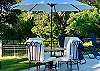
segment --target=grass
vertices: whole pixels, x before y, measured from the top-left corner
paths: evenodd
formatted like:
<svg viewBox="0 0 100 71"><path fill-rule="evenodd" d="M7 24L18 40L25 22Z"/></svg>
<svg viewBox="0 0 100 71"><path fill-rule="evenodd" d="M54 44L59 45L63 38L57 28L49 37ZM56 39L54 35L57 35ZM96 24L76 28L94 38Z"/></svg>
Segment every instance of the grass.
<svg viewBox="0 0 100 71"><path fill-rule="evenodd" d="M93 46L91 41L89 42L87 42L83 43L83 46L88 47L89 46Z"/></svg>
<svg viewBox="0 0 100 71"><path fill-rule="evenodd" d="M11 56L13 57L9 56L11 57L4 57L0 58L0 64L1 68L0 66L0 71L18 71L23 69L27 69L29 66L29 64L27 63L29 63L27 58L23 57L17 57ZM92 46L92 43L90 42L87 43L87 42L82 45L87 46ZM32 67L36 65L35 62L33 62L30 67ZM100 50L100 48L97 49ZM88 51L87 49L86 51Z"/></svg>
<svg viewBox="0 0 100 71"><path fill-rule="evenodd" d="M0 71L18 71L22 69L27 69L29 67L28 60L27 58L19 57L2 57L4 58L0 58L0 62L1 66ZM35 66L34 62L33 64L32 62L31 67Z"/></svg>

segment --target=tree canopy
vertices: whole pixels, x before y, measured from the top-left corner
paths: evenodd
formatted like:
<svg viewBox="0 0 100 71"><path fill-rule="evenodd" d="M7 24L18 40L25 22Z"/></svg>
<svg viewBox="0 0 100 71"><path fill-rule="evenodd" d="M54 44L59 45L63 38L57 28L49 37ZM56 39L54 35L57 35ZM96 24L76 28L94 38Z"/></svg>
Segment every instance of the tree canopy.
<svg viewBox="0 0 100 71"><path fill-rule="evenodd" d="M97 9L98 13L100 13L99 11L100 9L100 0L78 0L80 1L88 4L92 6L95 6Z"/></svg>
<svg viewBox="0 0 100 71"><path fill-rule="evenodd" d="M84 37L89 37L89 35L92 31L93 32L99 37L100 37L100 33L97 32L100 31L100 14L97 13L97 11L91 11L87 10L89 11L85 11L74 14L74 13L71 14L69 20L66 22L70 25L66 27L66 33L70 35L72 35L78 31L80 31L81 35L86 36Z"/></svg>
<svg viewBox="0 0 100 71"><path fill-rule="evenodd" d="M10 7L14 4L15 4L21 1L22 0L1 0L0 3L0 38L7 39L26 39L30 37L34 37L39 36L46 39L46 40L51 38L51 14L43 12L37 12L29 13L25 11L18 10L14 10L10 11ZM53 20L52 22L53 24L52 23L53 30L52 28L53 34L53 39L57 39L61 33L65 33L70 36L72 36L75 32L80 31L81 33L81 35L83 35L87 37L88 37L90 32L92 31L96 33L95 34L99 37L100 37L100 34L96 31L100 31L100 16L99 12L100 6L100 0L79 0L81 1L90 4L88 5L92 5L96 7L98 11L98 12L95 10L85 11L77 13L75 12L73 13L69 12L65 12L53 13L53 18L52 16Z"/></svg>

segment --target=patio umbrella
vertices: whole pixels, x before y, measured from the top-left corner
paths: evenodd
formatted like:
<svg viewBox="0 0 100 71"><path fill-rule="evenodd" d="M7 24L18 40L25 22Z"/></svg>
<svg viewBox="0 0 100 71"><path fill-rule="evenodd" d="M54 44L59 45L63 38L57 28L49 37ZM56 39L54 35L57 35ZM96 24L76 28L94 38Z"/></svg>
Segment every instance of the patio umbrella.
<svg viewBox="0 0 100 71"><path fill-rule="evenodd" d="M86 4L84 4L76 0L21 0L23 1L18 4L13 5L11 8L13 9L17 9L29 11L40 11L51 12L51 42L53 41L52 37L53 39L52 30L52 12L56 12L67 11L80 11L89 9L93 9L94 8ZM52 42L51 44L51 50L52 48Z"/></svg>

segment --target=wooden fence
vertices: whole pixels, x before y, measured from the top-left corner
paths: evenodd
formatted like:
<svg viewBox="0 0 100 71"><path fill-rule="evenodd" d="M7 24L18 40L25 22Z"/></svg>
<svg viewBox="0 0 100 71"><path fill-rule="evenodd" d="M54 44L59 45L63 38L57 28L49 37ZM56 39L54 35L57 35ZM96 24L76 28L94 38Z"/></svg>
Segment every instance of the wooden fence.
<svg viewBox="0 0 100 71"><path fill-rule="evenodd" d="M1 51L0 55L1 57L6 56L27 56L28 52L28 50L25 45L24 42L26 41L18 43L18 41L14 40L2 40L1 43L0 51L1 49L0 53ZM52 46L50 44L52 43L49 41L44 41L44 45L47 47L48 46ZM57 41L53 41L54 46L58 45L58 42Z"/></svg>
<svg viewBox="0 0 100 71"><path fill-rule="evenodd" d="M24 44L22 45L3 45L2 52L2 56L26 56L27 54L27 49L25 45Z"/></svg>
<svg viewBox="0 0 100 71"><path fill-rule="evenodd" d="M23 41L23 44L22 42L18 42L18 40L0 40L0 57L7 56L23 56L27 55L27 49Z"/></svg>
<svg viewBox="0 0 100 71"><path fill-rule="evenodd" d="M4 41L0 40L0 57L5 56L26 56L28 52L28 51L23 41L23 44L22 42L20 43L15 43L18 41L14 40L2 40ZM99 45L100 47L100 38L97 38L97 42ZM53 43L54 45L58 46L59 45L57 41ZM85 38L85 41L90 41L90 38ZM50 41L45 41L45 44L47 44L47 43L51 44Z"/></svg>

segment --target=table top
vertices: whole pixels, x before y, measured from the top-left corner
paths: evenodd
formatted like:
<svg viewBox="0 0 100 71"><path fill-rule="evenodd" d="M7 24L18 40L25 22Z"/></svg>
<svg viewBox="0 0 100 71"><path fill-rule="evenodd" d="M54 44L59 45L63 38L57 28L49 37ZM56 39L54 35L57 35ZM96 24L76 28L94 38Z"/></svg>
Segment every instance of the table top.
<svg viewBox="0 0 100 71"><path fill-rule="evenodd" d="M56 57L48 57L50 58L46 58L42 61L36 60L31 60L35 63L44 63L54 61L56 61Z"/></svg>
<svg viewBox="0 0 100 71"><path fill-rule="evenodd" d="M66 48L62 48L58 47L60 48L51 48L53 49L49 48L45 48L44 51L47 52L57 52L66 50Z"/></svg>

